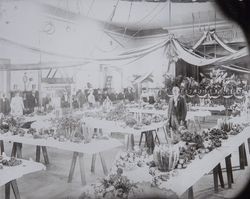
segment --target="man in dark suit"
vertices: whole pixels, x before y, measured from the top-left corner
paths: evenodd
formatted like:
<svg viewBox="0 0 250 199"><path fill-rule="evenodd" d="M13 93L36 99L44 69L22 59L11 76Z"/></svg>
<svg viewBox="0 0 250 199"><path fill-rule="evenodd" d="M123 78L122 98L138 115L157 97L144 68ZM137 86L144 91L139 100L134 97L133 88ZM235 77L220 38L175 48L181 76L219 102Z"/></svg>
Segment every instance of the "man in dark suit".
<svg viewBox="0 0 250 199"><path fill-rule="evenodd" d="M173 130L177 130L180 124L181 125L185 125L185 123L187 112L187 108L185 99L180 95L180 91L179 87L175 86L172 90L173 94L173 98L172 96L169 102L168 115L170 128L171 126Z"/></svg>
<svg viewBox="0 0 250 199"><path fill-rule="evenodd" d="M1 99L0 100L0 112L4 114L4 115L8 115L9 114L11 109L10 106L10 102L8 98L7 99L5 94L3 94Z"/></svg>

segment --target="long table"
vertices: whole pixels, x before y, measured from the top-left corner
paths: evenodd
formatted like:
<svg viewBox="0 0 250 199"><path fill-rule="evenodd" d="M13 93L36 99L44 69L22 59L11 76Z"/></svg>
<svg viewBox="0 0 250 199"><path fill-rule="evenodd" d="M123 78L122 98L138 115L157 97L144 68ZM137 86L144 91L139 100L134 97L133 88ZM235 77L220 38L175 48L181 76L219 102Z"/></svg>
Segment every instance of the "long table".
<svg viewBox="0 0 250 199"><path fill-rule="evenodd" d="M171 189L179 196L183 195L183 194L206 174L212 170L222 161L236 150L250 137L249 133L250 127L246 127L240 134L233 136L229 136L229 139L222 142L222 146L204 155L204 156L201 160L197 157L188 165L186 169L176 169L178 174L176 176L172 177L167 181L162 183L159 188ZM123 172L131 181L136 182L151 182L152 177L149 173L149 167L145 167L141 168L138 168L131 171Z"/></svg>
<svg viewBox="0 0 250 199"><path fill-rule="evenodd" d="M94 139L89 143L74 143L69 141L61 142L52 138L44 139L46 138L36 139L35 139L31 136L25 136L23 137L15 135L5 134L0 134L0 140L7 141L31 145L36 146L42 146L51 147L63 150L82 153L87 154L93 154L109 150L117 147L122 146L122 143L115 139L110 138L106 140L98 140Z"/></svg>
<svg viewBox="0 0 250 199"><path fill-rule="evenodd" d="M149 125L144 125L142 128L138 129L132 128L124 125L124 122L120 122L103 120L95 118L87 117L85 118L83 118L83 120L86 124L88 126L94 128L99 128L104 130L108 130L110 132L118 132L126 134L139 134L142 132L147 131L151 131L159 129L157 128L162 128L166 123L166 121L156 123L152 123Z"/></svg>
<svg viewBox="0 0 250 199"><path fill-rule="evenodd" d="M22 158L22 164L20 165L11 167L3 166L3 169L0 169L0 186L4 186L5 184L5 199L10 198L10 185L12 188L16 199L18 199L21 197L20 196L17 184L16 179L20 178L25 175L43 170L47 169L46 168L43 164L34 162L33 161L23 160Z"/></svg>
<svg viewBox="0 0 250 199"><path fill-rule="evenodd" d="M226 106L221 105L219 106L213 106L215 107L207 106L193 106L189 109L194 110L209 111L220 111L221 112L226 110L225 107Z"/></svg>
<svg viewBox="0 0 250 199"><path fill-rule="evenodd" d="M105 151L116 148L122 146L122 143L116 139L108 138L110 139L100 140L95 139L88 143L75 143L68 141L64 142L60 142L58 141L53 138L43 139L45 138L38 139L34 139L31 135L30 137L26 136L22 137L16 135L12 135L8 133L6 134L0 134L0 140L2 140L7 142L11 141L15 144L25 144L32 145L37 147L37 154L39 151L39 160L40 158L40 147L42 147L43 152L46 152L46 156L44 156L45 161L46 163L47 154L46 147L51 147L63 150L65 150L73 152L72 162L71 165L68 179L68 183L72 181L76 163L78 157L79 159L79 165L80 167L82 184L85 185L86 183L84 166L83 155L86 154L91 154L92 156L93 161L92 162L91 171L94 171L95 164L96 154L100 155L102 165L104 173L107 174L108 172L104 157L103 157L102 153Z"/></svg>

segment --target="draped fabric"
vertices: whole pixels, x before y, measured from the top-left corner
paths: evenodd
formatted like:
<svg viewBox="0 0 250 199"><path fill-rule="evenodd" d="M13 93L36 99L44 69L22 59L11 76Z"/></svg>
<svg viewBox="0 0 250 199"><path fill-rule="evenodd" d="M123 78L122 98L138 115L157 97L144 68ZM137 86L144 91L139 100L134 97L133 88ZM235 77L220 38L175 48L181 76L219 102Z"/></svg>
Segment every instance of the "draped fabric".
<svg viewBox="0 0 250 199"><path fill-rule="evenodd" d="M231 64L233 60L237 60L244 57L248 56L248 49L244 48L238 51L234 50L228 46L222 41L219 38L214 32L204 32L203 36L200 39L194 46L192 49L190 49L182 45L179 41L174 38L169 36L168 35L166 39L162 39L157 43L146 46L139 48L128 50L120 53L114 54L107 53L93 56L94 57L77 57L54 52L50 52L43 49L36 48L21 44L1 38L0 39L1 42L6 42L17 47L27 49L33 53L38 53L42 55L52 56L57 57L61 57L70 61L63 61L63 63L55 62L50 62L46 63L42 62L38 63L21 65L19 64L14 65L12 64L0 64L0 70L25 70L30 69L37 70L50 68L54 68L73 67L85 65L89 63L105 64L110 65L120 66L124 66L132 63L159 49L166 48L168 49L168 52L165 51L169 60L169 67L174 64L179 58L192 65L198 66L200 67L210 65L219 65L225 68L239 72L249 73L250 75L250 70L245 68L234 65ZM194 51L209 35L216 41L224 48L232 54L217 58L205 58L195 53ZM230 66L224 65L230 62Z"/></svg>
<svg viewBox="0 0 250 199"><path fill-rule="evenodd" d="M172 42L171 41L173 47L177 53L179 58L192 65L199 66L204 66L213 64L217 62L221 58L217 58L209 59L203 58L196 54L190 50L185 49L176 39L173 39Z"/></svg>
<svg viewBox="0 0 250 199"><path fill-rule="evenodd" d="M207 38L208 32L206 31L204 31L203 35L196 43L192 48L194 50L198 48L205 40Z"/></svg>
<svg viewBox="0 0 250 199"><path fill-rule="evenodd" d="M215 32L214 31L211 35L214 40L221 46L226 50L231 53L236 53L237 51L233 49L226 44L219 38Z"/></svg>
<svg viewBox="0 0 250 199"><path fill-rule="evenodd" d="M145 75L140 77L133 82L133 84L141 83L142 82L148 77L152 74L153 71L151 71L145 74Z"/></svg>
<svg viewBox="0 0 250 199"><path fill-rule="evenodd" d="M246 47L234 53L223 57L217 58L212 58L210 59L204 58L199 55L198 55L191 50L184 47L175 39L174 38L171 42L173 47L177 53L178 57L179 58L192 65L198 66L200 67L210 65L219 65L225 68L239 72L248 73L250 74L250 70L248 69L244 69L243 67L239 67L234 65L227 66L224 64L232 62L232 60L237 60L244 57L248 56L248 50Z"/></svg>
<svg viewBox="0 0 250 199"><path fill-rule="evenodd" d="M215 32L216 31L204 31L204 34L202 36L196 43L192 48L194 50L198 48L207 38L210 38L217 42L220 46L226 50L231 53L236 53L237 51L233 49L225 43L219 38Z"/></svg>

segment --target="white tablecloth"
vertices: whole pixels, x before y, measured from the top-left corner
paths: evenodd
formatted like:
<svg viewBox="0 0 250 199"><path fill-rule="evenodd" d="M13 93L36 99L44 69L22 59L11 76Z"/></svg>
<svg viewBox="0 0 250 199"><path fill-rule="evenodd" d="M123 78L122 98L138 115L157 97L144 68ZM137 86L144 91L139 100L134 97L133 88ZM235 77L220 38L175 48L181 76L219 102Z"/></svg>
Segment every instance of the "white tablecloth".
<svg viewBox="0 0 250 199"><path fill-rule="evenodd" d="M187 113L186 120L194 120L196 116L197 117L207 117L212 115L210 111L188 111Z"/></svg>
<svg viewBox="0 0 250 199"><path fill-rule="evenodd" d="M221 147L215 149L209 153L205 154L205 156L201 159L197 158L190 163L186 169L176 169L178 175L172 177L167 181L160 185L160 188L164 188L173 190L180 197L186 190L192 186L203 176L211 171L218 163L222 162L225 158L233 152L238 149L239 146L243 143L250 137L249 133L250 127L246 127L244 131L239 134L234 136L230 136L228 140L224 140ZM149 173L149 167L139 168L131 171L123 172L131 181L136 182L151 182L152 177Z"/></svg>
<svg viewBox="0 0 250 199"><path fill-rule="evenodd" d="M88 117L90 118L84 118L86 125L92 128L99 128L105 130L106 130L109 132L118 132L126 134L136 134L147 131L153 130L157 130L158 128L162 128L166 123L167 122L151 123L150 125L146 125L144 126L140 129L136 129L125 126L123 127L124 122L119 122L103 120L98 119Z"/></svg>
<svg viewBox="0 0 250 199"><path fill-rule="evenodd" d="M41 139L34 139L32 136L28 137L21 137L16 135L2 134L0 136L0 140L9 141L26 144L30 145L41 146L45 146L74 152L78 152L88 154L92 154L101 152L112 149L117 147L122 146L122 143L116 139L109 138L108 140L93 140L89 143L83 144L85 143L74 143L69 141L63 142L58 142L60 141L53 139L55 138Z"/></svg>
<svg viewBox="0 0 250 199"><path fill-rule="evenodd" d="M220 112L225 110L225 107L222 105L213 107L205 106L192 106L191 109L192 110L208 111L220 111Z"/></svg>
<svg viewBox="0 0 250 199"><path fill-rule="evenodd" d="M6 167L5 165L3 169L0 169L0 186L2 186L11 181L21 177L24 175L39 171L43 170L47 169L46 168L43 164L31 161L26 160L22 160L22 164L17 166L11 167Z"/></svg>

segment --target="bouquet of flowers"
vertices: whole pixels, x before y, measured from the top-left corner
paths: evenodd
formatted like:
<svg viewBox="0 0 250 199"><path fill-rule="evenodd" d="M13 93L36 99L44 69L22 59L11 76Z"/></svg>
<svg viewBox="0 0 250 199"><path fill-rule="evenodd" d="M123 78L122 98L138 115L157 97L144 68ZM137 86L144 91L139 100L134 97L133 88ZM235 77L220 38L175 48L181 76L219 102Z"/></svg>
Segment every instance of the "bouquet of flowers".
<svg viewBox="0 0 250 199"><path fill-rule="evenodd" d="M57 138L59 135L59 140L62 141L64 141L66 139L70 139L70 140L75 137L79 137L81 134L81 123L79 118L75 118L71 116L69 116L67 117L62 118L58 121L57 128Z"/></svg>
<svg viewBox="0 0 250 199"><path fill-rule="evenodd" d="M179 158L179 148L177 145L173 145L169 144L168 145L164 145L156 146L153 153L153 157L155 164L158 168L161 171L165 172L173 170L176 166L178 162Z"/></svg>
<svg viewBox="0 0 250 199"><path fill-rule="evenodd" d="M108 176L104 178L98 183L91 185L92 190L88 192L84 192L80 197L80 199L90 198L94 198L98 199L101 198L112 199L117 198L121 198L125 199L129 197L129 195L133 189L137 188L136 184L135 183L131 183L129 179L125 176L122 175L123 171L122 169L117 169L116 173L111 174Z"/></svg>

